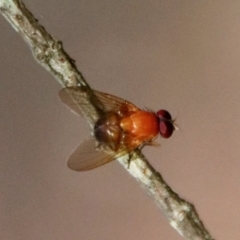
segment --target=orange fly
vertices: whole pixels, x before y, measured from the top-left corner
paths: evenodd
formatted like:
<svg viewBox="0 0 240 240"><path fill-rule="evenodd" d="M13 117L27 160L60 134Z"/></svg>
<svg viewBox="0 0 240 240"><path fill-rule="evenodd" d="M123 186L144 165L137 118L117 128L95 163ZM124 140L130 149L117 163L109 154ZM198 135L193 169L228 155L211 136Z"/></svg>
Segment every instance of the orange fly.
<svg viewBox="0 0 240 240"><path fill-rule="evenodd" d="M93 121L93 135L81 143L74 151L69 158L68 163L68 167L77 171L83 171L92 169L114 160L118 157L128 153L129 154L134 150L147 144L151 145L153 141L159 133L164 138L169 138L175 129L174 121L168 111L162 110L155 112L140 109L131 103L125 100L112 95L96 91L92 91L92 96L97 97L100 115L99 119ZM81 115L81 109L84 105L83 100L85 98L80 87L68 87L63 89L59 92L59 96L62 102L68 106L72 110L79 115Z"/></svg>

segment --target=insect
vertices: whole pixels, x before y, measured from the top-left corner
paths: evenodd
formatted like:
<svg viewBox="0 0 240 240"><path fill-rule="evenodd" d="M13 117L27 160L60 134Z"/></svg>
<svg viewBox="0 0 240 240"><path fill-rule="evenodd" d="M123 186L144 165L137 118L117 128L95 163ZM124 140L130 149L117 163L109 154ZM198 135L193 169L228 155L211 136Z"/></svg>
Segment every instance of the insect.
<svg viewBox="0 0 240 240"><path fill-rule="evenodd" d="M132 153L136 148L141 148L145 145L153 145L153 141L157 137L158 133L164 138L169 138L175 129L174 121L168 111L162 110L155 112L140 109L130 102L115 96L109 94L91 90L92 92L92 100L96 99L98 100L97 107L100 117L92 122L93 128L92 135L81 143L72 153L68 160L68 167L73 170L80 171L86 171L98 167L115 159L120 156ZM77 87L68 87L63 89L59 92L59 96L62 102L78 115L82 115L80 110L85 106L84 99L87 97L82 92L81 88Z"/></svg>

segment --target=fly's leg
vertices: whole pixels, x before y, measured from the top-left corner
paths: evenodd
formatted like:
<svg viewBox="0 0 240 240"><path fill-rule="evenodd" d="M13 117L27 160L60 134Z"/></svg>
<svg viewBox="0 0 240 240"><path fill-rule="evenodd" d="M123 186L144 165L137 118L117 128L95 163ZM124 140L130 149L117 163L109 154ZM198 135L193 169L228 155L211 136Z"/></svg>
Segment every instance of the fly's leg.
<svg viewBox="0 0 240 240"><path fill-rule="evenodd" d="M129 169L131 161L133 160L133 155L136 150L139 151L141 151L144 145L144 144L140 146L141 147L136 148L128 153L128 160L127 161L128 165L128 169Z"/></svg>
<svg viewBox="0 0 240 240"><path fill-rule="evenodd" d="M127 159L128 165L128 169L129 169L131 161L132 161L133 153L133 151L131 151L130 153L129 151L128 157L128 161Z"/></svg>
<svg viewBox="0 0 240 240"><path fill-rule="evenodd" d="M145 142L133 150L129 152L128 157L128 161L127 159L128 165L128 169L130 166L130 164L132 160L133 155L135 150L137 150L141 152L141 151L145 145L149 145L158 146L158 144L154 142L150 141L152 142Z"/></svg>

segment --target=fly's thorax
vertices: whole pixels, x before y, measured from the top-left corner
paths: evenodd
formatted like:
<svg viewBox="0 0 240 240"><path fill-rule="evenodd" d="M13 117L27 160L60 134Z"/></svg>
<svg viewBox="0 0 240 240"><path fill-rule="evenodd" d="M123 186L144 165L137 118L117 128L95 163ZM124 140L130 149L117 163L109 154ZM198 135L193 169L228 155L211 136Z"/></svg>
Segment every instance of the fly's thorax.
<svg viewBox="0 0 240 240"><path fill-rule="evenodd" d="M129 116L121 120L120 125L123 130L124 131L129 133L136 137L138 137L142 139L150 139L156 136L159 132L158 119L154 113L145 111L138 111L133 113Z"/></svg>

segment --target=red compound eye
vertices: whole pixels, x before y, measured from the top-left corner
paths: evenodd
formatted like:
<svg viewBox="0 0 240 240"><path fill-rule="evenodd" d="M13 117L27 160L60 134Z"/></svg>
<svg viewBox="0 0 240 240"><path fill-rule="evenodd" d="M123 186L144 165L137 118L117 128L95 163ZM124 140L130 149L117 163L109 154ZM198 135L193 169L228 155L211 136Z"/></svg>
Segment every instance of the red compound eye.
<svg viewBox="0 0 240 240"><path fill-rule="evenodd" d="M159 110L156 114L159 120L159 134L164 138L169 138L172 134L175 128L174 127L172 118L169 112L165 110Z"/></svg>

